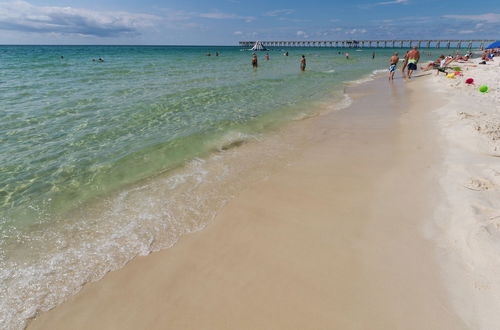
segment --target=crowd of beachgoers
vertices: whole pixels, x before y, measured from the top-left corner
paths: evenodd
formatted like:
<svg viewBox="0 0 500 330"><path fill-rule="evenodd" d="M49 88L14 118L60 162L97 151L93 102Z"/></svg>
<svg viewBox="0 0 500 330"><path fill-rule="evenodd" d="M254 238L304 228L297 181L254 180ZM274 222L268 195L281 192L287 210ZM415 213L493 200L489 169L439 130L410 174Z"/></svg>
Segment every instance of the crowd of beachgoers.
<svg viewBox="0 0 500 330"><path fill-rule="evenodd" d="M421 66L421 70L424 71L436 70L436 75L443 73L446 75L452 74L457 75L459 71L454 69L451 65L454 63L465 63L474 58L474 54L471 50L462 55L457 52L453 55L441 55L433 61ZM421 54L417 47L414 48L406 52L403 58L399 59L399 55L396 51L389 61L389 80L393 80L399 62L402 62L401 69L402 76L411 79L413 72L417 70L417 64L421 58ZM483 65L494 60L495 57L500 55L500 48L488 49L483 51L480 58L481 60L476 64ZM428 53L426 54L429 56L432 54Z"/></svg>

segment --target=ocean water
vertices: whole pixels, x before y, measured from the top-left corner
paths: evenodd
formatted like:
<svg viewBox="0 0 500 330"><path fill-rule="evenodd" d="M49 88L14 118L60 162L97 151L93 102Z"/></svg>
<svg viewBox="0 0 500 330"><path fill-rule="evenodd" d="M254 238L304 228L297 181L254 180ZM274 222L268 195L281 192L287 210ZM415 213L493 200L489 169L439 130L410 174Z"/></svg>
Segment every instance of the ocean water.
<svg viewBox="0 0 500 330"><path fill-rule="evenodd" d="M202 229L230 196L219 194L215 187L223 187L225 178L238 176L239 170L225 166L220 152L250 140L259 139L269 131L322 104L341 102L346 82L367 78L376 70L385 69L392 49L359 50L349 49L350 61L343 57L345 50L312 48L290 49L288 58L278 49L269 51L270 61L264 61L264 53L259 53L259 67L255 71L250 64L251 53L235 47L115 46L0 46L0 328L23 329L27 320L39 311L50 309L80 289L83 284L100 278L107 272L121 267L133 257L171 246L184 234ZM299 72L299 56L306 55L307 67L305 72ZM376 59L371 58L372 51L376 51ZM103 57L104 63L94 60ZM209 50L213 56L204 56Z"/></svg>

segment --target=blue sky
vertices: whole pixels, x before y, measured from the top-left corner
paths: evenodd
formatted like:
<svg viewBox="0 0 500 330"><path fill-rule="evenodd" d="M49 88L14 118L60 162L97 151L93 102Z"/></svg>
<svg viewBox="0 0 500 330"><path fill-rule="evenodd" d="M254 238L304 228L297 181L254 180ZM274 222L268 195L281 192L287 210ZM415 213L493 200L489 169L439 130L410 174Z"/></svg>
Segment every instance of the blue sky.
<svg viewBox="0 0 500 330"><path fill-rule="evenodd" d="M334 40L357 39L450 39L500 39L500 1L478 2L467 0L380 0L324 1L310 0L277 0L271 1L215 0L209 1L191 0L173 1L145 0L139 1L121 0L0 0L0 44L170 44L235 45L240 40Z"/></svg>

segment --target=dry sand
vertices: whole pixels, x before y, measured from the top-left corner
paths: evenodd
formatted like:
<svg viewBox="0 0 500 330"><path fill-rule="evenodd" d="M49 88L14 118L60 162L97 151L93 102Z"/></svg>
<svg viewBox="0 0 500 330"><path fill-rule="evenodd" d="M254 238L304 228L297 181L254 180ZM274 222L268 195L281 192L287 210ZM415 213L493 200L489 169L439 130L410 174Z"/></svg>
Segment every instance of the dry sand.
<svg viewBox="0 0 500 330"><path fill-rule="evenodd" d="M436 184L440 170L439 144L435 143L437 133L430 123L430 111L440 105L430 98L417 97L427 92L422 77L408 83L397 80L391 85L383 79L347 89L354 99L352 107L290 125L287 129L307 129L314 133L313 143L303 148L294 160L264 180L253 183L229 202L205 230L182 238L174 247L145 257L138 257L121 270L109 273L100 281L86 285L80 293L51 311L40 315L30 324L29 329L353 329L465 329L464 324L450 307L446 290L434 258L434 242L423 237L423 226L431 220L439 195Z"/></svg>
<svg viewBox="0 0 500 330"><path fill-rule="evenodd" d="M491 330L500 328L500 223L500 130L500 58L483 65L478 65L479 59L462 63L453 63L452 66L461 66L463 75L453 79L433 75L428 85L436 92L432 95L443 100L445 104L434 111L433 115L442 137L443 167L439 182L443 193L443 200L436 209L434 225L429 230L430 235L438 244L439 259L455 310L464 318L469 328ZM489 86L489 93L480 93L478 89L483 85ZM474 84L469 85L464 82L469 78L474 78Z"/></svg>

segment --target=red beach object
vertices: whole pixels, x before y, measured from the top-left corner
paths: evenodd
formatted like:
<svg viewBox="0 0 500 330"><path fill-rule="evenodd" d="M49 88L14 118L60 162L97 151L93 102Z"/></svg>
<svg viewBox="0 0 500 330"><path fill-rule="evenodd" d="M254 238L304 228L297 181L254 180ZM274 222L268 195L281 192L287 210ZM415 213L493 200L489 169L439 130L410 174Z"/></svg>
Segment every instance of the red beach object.
<svg viewBox="0 0 500 330"><path fill-rule="evenodd" d="M474 82L475 81L471 78L467 78L469 79L466 79L465 83L468 84L473 84Z"/></svg>

